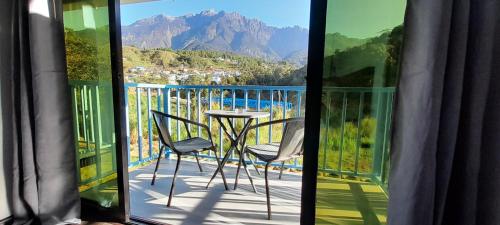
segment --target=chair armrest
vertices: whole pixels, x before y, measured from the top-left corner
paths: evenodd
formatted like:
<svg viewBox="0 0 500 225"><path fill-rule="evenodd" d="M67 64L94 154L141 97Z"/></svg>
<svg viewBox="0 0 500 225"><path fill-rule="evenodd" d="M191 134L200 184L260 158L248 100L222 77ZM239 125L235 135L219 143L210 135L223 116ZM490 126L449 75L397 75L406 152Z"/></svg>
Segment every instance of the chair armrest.
<svg viewBox="0 0 500 225"><path fill-rule="evenodd" d="M211 133L209 128L207 125L196 122L188 119L179 117L161 112L154 110L150 110L153 112L161 114L162 116L183 122L186 129L188 133L188 135L191 139L191 134L188 128L188 125L186 124L191 124L203 128L208 132L209 138L213 145L213 143Z"/></svg>
<svg viewBox="0 0 500 225"><path fill-rule="evenodd" d="M246 140L247 135L251 130L266 126L269 126L275 124L291 122L291 121L304 120L304 117L293 117L295 118L290 118L277 120L269 121L254 125L249 127L244 134L243 140L241 144L243 148L245 146Z"/></svg>
<svg viewBox="0 0 500 225"><path fill-rule="evenodd" d="M267 126L280 123L285 123L293 121L301 120L305 120L304 119L303 117L293 117L295 118L291 118L276 120L265 122L255 125L249 127L247 131L261 127L266 126Z"/></svg>

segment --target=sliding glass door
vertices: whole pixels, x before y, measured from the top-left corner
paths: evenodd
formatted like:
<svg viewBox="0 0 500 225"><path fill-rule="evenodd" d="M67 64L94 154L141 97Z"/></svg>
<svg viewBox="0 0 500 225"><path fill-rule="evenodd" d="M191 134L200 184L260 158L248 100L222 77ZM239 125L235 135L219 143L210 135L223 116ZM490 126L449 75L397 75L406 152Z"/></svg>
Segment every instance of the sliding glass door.
<svg viewBox="0 0 500 225"><path fill-rule="evenodd" d="M68 74L71 91L75 140L77 155L78 174L80 193L82 201L82 218L89 220L114 220L121 221L125 220L125 195L123 183L123 165L120 141L119 116L120 101L117 94L120 84L118 73L113 64L117 58L112 56L111 50L116 43L110 36L110 30L113 26L108 7L110 2L106 0L65 0L64 5L64 23Z"/></svg>
<svg viewBox="0 0 500 225"><path fill-rule="evenodd" d="M373 225L386 224L387 194L387 180L389 164L390 139L393 101L398 74L399 55L402 42L403 20L406 2L402 0L377 0L373 1L355 0L329 0L326 15L325 44L323 66L320 133L318 155L318 171L316 189L316 224L368 224Z"/></svg>
<svg viewBox="0 0 500 225"><path fill-rule="evenodd" d="M318 92L318 108L307 107L306 122L315 121L309 116L320 109L320 126L315 129L319 134L319 148L311 151L306 136L306 151L304 161L305 190L310 188L307 177L314 173L316 195L314 199L316 224L386 224L387 191L392 113L392 108L397 78L403 27L405 0L327 0L326 17L314 15L318 9L313 6L311 32L316 31L314 23L326 23L324 30L324 56L312 57L315 48L323 44L311 40L308 66L313 67L321 61L322 72L309 69L309 74L322 73L322 88L310 89L308 83L308 92ZM114 0L64 0L64 17L68 73L71 90L75 138L80 186L84 218L123 221L128 220L128 180L126 147L125 108L121 59L121 38L118 8ZM302 206L303 217L312 206L305 196ZM317 163L306 167L312 156ZM316 100L308 93L308 104ZM315 78L310 75L308 82L314 83ZM312 124L306 124L307 129L314 128ZM316 0L313 5L321 5ZM314 172L307 169L314 167ZM318 153L311 156L310 152Z"/></svg>

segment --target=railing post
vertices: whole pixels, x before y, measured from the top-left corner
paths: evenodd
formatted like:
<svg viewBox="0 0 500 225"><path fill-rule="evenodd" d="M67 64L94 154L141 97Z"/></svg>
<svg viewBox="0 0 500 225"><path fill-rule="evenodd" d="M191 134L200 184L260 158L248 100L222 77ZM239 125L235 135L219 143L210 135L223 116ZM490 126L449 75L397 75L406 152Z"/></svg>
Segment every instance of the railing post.
<svg viewBox="0 0 500 225"><path fill-rule="evenodd" d="M98 94L98 87L96 84L96 86L90 89L89 92L90 95L89 104L91 115L91 127L92 129L96 129L97 127L98 131L97 132L93 131L92 133L94 141L94 146L96 161L96 173L97 179L101 179L102 178L101 157L101 144L99 140L100 138L100 119L98 116L94 119L92 115L98 115L98 111L100 110L100 104Z"/></svg>
<svg viewBox="0 0 500 225"><path fill-rule="evenodd" d="M270 114L269 121L272 121L273 119L273 104L274 106L273 100L274 102L273 97L274 91L272 90L270 90ZM270 144L272 141L272 124L270 126L269 124L268 140Z"/></svg>
<svg viewBox="0 0 500 225"><path fill-rule="evenodd" d="M152 158L153 148L152 128L151 117L151 89L149 88L147 88L147 108L148 126L148 136L149 148L148 159L150 159Z"/></svg>
<svg viewBox="0 0 500 225"><path fill-rule="evenodd" d="M376 115L375 117L376 121L374 149L373 160L373 166L372 170L373 178L378 179L381 174L382 159L383 149L384 132L385 120L384 122L385 116L385 104L387 104L383 99L383 94L381 90L377 90L376 105Z"/></svg>
<svg viewBox="0 0 500 225"><path fill-rule="evenodd" d="M201 93L199 88L196 89L197 106L197 122L200 123L201 123ZM198 136L201 137L202 137L201 128L202 127L198 126Z"/></svg>
<svg viewBox="0 0 500 225"><path fill-rule="evenodd" d="M248 110L248 91L246 88L244 91L244 107L245 111Z"/></svg>
<svg viewBox="0 0 500 225"><path fill-rule="evenodd" d="M297 112L296 116L299 117L301 116L301 101L302 93L301 91L297 91Z"/></svg>
<svg viewBox="0 0 500 225"><path fill-rule="evenodd" d="M164 99L164 112L168 114L170 114L170 93L170 88L164 88L163 101ZM169 132L171 133L171 120L169 117L167 120L167 124ZM165 152L165 157L169 159L170 157L170 149L166 149Z"/></svg>
<svg viewBox="0 0 500 225"><path fill-rule="evenodd" d="M343 158L344 142L345 130L345 126L347 110L347 94L345 91L343 94L342 108L341 125L341 135L340 139L339 156L338 169L339 167L339 177L342 178L342 167L343 161L342 163Z"/></svg>
<svg viewBox="0 0 500 225"><path fill-rule="evenodd" d="M326 110L325 127L324 137L323 156L324 154L323 163L323 170L325 170L329 167L327 167L328 145L328 137L330 136L329 132L330 126L330 120L331 110L330 108L332 107L331 100L331 95L330 91L327 90L326 93Z"/></svg>
<svg viewBox="0 0 500 225"><path fill-rule="evenodd" d="M235 91L236 90L232 89L232 96L231 94L232 98L232 105L231 107L233 111L236 109L236 100ZM231 121L233 125L234 126L236 127L235 121L233 117L231 120ZM231 154L231 159L234 159L234 150ZM235 134L231 133L233 138L235 138Z"/></svg>
<svg viewBox="0 0 500 225"><path fill-rule="evenodd" d="M187 109L187 119L191 120L191 98L190 100L191 96L191 89L185 89L187 93L186 92L187 103L186 101ZM188 128L186 129L190 130L187 132L191 132L191 124L188 124Z"/></svg>
<svg viewBox="0 0 500 225"><path fill-rule="evenodd" d="M220 143L219 150L220 151L219 155L223 155L223 137L222 128L223 127L219 126L219 145ZM220 89L220 109L223 110L224 108L224 90L222 89Z"/></svg>
<svg viewBox="0 0 500 225"><path fill-rule="evenodd" d="M88 90L87 88L88 94L88 101L89 113L88 111L89 119L89 138L94 144L95 145L96 140L95 136L95 132L94 113L95 115L94 106L94 101L95 99L93 93L94 95L94 88L89 86Z"/></svg>
<svg viewBox="0 0 500 225"><path fill-rule="evenodd" d="M390 148L388 141L389 138L390 140L390 134L392 119L392 115L393 97L392 93L388 92L387 93L387 100L386 107L384 130L384 139L383 143L381 161L381 165L380 180L381 184L385 182L386 176L385 172L386 164L387 159L388 161L388 156Z"/></svg>
<svg viewBox="0 0 500 225"><path fill-rule="evenodd" d="M355 169L354 174L355 176L358 175L359 159L360 149L361 143L361 124L363 119L364 99L364 92L360 92L360 97L358 109L357 129L356 140L356 146L355 159L355 163L354 167Z"/></svg>
<svg viewBox="0 0 500 225"><path fill-rule="evenodd" d="M136 89L136 105L137 121L138 123L137 127L138 139L138 148L139 158L139 162L142 162L143 160L142 147L142 130L141 111L141 90L138 86Z"/></svg>
<svg viewBox="0 0 500 225"><path fill-rule="evenodd" d="M72 103L72 115L74 119L73 132L75 136L74 139L76 155L76 162L77 168L76 166L77 177L77 181L80 183L82 181L80 172L81 168L80 163L81 156L79 144L79 138L80 134L79 133L78 104L77 91L76 87L72 86L71 85Z"/></svg>
<svg viewBox="0 0 500 225"><path fill-rule="evenodd" d="M180 93L181 89L177 88L176 91L176 113L177 117L180 117L180 101L181 103L180 97ZM177 131L177 141L181 140L180 133L180 122L178 121L176 121Z"/></svg>
<svg viewBox="0 0 500 225"><path fill-rule="evenodd" d="M210 88L208 88L208 109L211 110L212 110L212 89ZM212 132L212 119L209 115L208 117L208 124L210 132ZM211 151L208 152L209 156L211 156Z"/></svg>
<svg viewBox="0 0 500 225"><path fill-rule="evenodd" d="M87 93L87 88L85 85L81 88L80 92L81 92L80 96L82 105L82 117L84 141L86 142L87 153L88 152L90 151L90 146L89 133L87 127L88 118L87 117Z"/></svg>
<svg viewBox="0 0 500 225"><path fill-rule="evenodd" d="M296 117L300 117L301 115L301 96L302 92L301 91L297 91L296 93L297 99L296 113ZM294 160L294 167L297 167L298 165L298 160L296 157Z"/></svg>
<svg viewBox="0 0 500 225"><path fill-rule="evenodd" d="M261 110L261 91L259 90L257 90L257 111L260 112ZM259 133L260 128L257 128L256 131L256 144L259 144L260 142L260 131ZM259 124L259 118L257 118L256 121L257 124Z"/></svg>
<svg viewBox="0 0 500 225"><path fill-rule="evenodd" d="M287 91L285 90L283 90L284 94L283 95L283 117L281 118L286 119L287 115L286 116L287 112L287 100L288 96L287 95ZM285 127L285 123L283 123L283 131Z"/></svg>
<svg viewBox="0 0 500 225"><path fill-rule="evenodd" d="M157 90L157 110L160 111L161 111L161 101L162 103L161 99L162 91L159 87ZM162 144L160 139L158 136L158 149L159 150L160 150L162 146ZM159 153L159 151L158 151L158 155Z"/></svg>
<svg viewBox="0 0 500 225"><path fill-rule="evenodd" d="M131 148L130 143L131 145L130 134L130 127L129 108L129 88L126 84L124 88L125 96L125 109L126 127L126 131L127 147L127 151L128 165L130 168L131 164Z"/></svg>

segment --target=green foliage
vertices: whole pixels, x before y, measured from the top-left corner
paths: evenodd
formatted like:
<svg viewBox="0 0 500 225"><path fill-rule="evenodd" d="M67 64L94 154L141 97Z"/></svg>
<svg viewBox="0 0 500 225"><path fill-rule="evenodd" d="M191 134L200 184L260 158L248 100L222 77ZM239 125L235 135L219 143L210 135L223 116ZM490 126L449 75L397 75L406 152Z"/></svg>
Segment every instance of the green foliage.
<svg viewBox="0 0 500 225"><path fill-rule="evenodd" d="M376 120L372 117L368 116L361 119L359 130L357 126L357 122L344 122L343 127L339 126L327 125L323 123L320 136L323 137L320 141L319 156L319 166L320 170L325 169L339 171L339 160L342 156L341 170L352 172L356 171L356 156L358 159L357 172L366 173L372 172L373 154L373 144L375 140L375 130Z"/></svg>
<svg viewBox="0 0 500 225"><path fill-rule="evenodd" d="M66 28L65 31L66 54L68 75L70 80L80 80L95 81L100 80L111 81L111 62L109 40L109 31L103 28L95 30L74 31L70 29ZM98 42L95 40L101 40Z"/></svg>
<svg viewBox="0 0 500 225"><path fill-rule="evenodd" d="M95 74L97 74L96 58L97 52L97 48L91 43L80 37L70 30L66 30L65 35L66 47L67 63L68 67L67 68L69 79L74 80L95 80Z"/></svg>
<svg viewBox="0 0 500 225"><path fill-rule="evenodd" d="M350 40L344 37L342 40L347 43L335 44L327 44L332 49L327 49L325 57L324 71L326 80L325 84L331 86L360 87L385 86L395 86L397 78L397 69L399 65L399 55L402 43L402 26L398 26L390 30L385 32L378 36L367 39L359 40L360 39ZM327 37L330 37L330 41L339 39L334 37L340 34L328 34Z"/></svg>

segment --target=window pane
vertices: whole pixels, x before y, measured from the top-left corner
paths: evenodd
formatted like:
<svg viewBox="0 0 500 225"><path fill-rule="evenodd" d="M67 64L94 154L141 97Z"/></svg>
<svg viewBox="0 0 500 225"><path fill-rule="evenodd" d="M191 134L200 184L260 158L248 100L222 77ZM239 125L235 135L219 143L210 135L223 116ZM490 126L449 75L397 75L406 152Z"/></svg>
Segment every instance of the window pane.
<svg viewBox="0 0 500 225"><path fill-rule="evenodd" d="M392 107L398 72L399 58L402 36L402 26L406 2L402 0L377 0L373 1L353 0L328 0L324 66L322 107L317 194L316 224L386 224L387 192L387 173L389 166L389 143L392 114Z"/></svg>
<svg viewBox="0 0 500 225"><path fill-rule="evenodd" d="M118 206L118 193L116 180L117 176L116 169L116 152L114 122L111 76L111 65L110 50L108 4L108 0L89 0L71 1L64 1L64 21L68 75L71 88L75 141L77 145L77 160L79 168L79 175L81 197L95 202L101 206L106 208Z"/></svg>

